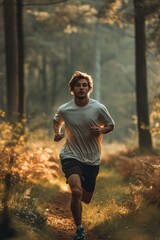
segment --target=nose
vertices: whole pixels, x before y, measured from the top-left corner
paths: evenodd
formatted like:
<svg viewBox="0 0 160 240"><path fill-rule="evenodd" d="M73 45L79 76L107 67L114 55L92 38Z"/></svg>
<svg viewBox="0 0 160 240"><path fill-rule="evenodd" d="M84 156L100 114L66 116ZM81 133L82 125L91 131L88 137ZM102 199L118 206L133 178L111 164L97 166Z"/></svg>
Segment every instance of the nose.
<svg viewBox="0 0 160 240"><path fill-rule="evenodd" d="M80 87L82 90L84 88L83 84L81 84Z"/></svg>

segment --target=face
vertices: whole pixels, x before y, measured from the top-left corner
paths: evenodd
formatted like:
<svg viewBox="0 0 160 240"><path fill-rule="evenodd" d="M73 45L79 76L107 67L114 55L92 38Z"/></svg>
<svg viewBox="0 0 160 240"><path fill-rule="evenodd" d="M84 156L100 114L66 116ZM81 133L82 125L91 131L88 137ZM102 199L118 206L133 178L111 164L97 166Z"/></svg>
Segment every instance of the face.
<svg viewBox="0 0 160 240"><path fill-rule="evenodd" d="M86 79L79 79L75 85L74 86L72 91L75 97L80 98L78 99L82 99L88 96L88 93L90 90L88 83Z"/></svg>

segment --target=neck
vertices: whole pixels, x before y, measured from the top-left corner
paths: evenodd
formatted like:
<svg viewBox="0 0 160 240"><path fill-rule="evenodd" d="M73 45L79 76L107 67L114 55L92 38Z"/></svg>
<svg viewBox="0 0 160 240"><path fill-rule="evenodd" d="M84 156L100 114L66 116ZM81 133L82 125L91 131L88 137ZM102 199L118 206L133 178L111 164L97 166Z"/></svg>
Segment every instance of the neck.
<svg viewBox="0 0 160 240"><path fill-rule="evenodd" d="M84 106L88 104L89 100L89 97L81 98L75 97L74 100L76 104L76 105L80 106Z"/></svg>

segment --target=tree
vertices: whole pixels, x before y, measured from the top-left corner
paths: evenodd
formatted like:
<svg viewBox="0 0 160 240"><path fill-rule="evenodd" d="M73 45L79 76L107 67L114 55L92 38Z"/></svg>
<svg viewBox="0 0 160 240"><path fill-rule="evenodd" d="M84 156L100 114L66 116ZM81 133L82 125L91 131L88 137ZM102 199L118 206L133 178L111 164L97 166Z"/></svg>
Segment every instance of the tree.
<svg viewBox="0 0 160 240"><path fill-rule="evenodd" d="M23 27L23 0L17 0L17 28L18 52L19 57L18 60L18 67L19 65L18 72L19 88L18 105L19 120L21 120L25 111L25 100L24 83L24 44Z"/></svg>
<svg viewBox="0 0 160 240"><path fill-rule="evenodd" d="M14 120L15 115L18 111L18 92L19 94L18 85L18 50L17 33L17 29L16 8L16 0L4 0L4 17L5 37L5 42L6 62L6 69L7 89L7 115L9 120Z"/></svg>
<svg viewBox="0 0 160 240"><path fill-rule="evenodd" d="M145 29L145 17L144 4L144 0L134 0L135 18L135 57L136 65L135 63L136 71L136 89L137 111L138 125L139 147L142 148L147 148L152 149L152 143L150 130L149 115L148 104L147 83L147 79L146 58L146 50Z"/></svg>
<svg viewBox="0 0 160 240"><path fill-rule="evenodd" d="M95 94L95 99L99 101L101 101L101 88L100 90L101 84L101 51L100 46L101 48L101 43L100 26L98 21L95 26L95 35L94 39L95 45L95 62L94 60L95 64L95 91L96 89Z"/></svg>

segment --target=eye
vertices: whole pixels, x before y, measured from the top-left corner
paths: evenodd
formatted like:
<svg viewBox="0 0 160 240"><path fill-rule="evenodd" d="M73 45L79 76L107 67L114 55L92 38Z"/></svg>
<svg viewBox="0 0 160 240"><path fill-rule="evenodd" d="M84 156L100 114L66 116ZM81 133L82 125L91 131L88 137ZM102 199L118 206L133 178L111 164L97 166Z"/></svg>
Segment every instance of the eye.
<svg viewBox="0 0 160 240"><path fill-rule="evenodd" d="M86 83L81 83L83 84L79 83L76 83L75 86L78 87L88 87L88 84Z"/></svg>
<svg viewBox="0 0 160 240"><path fill-rule="evenodd" d="M78 83L74 85L77 87L79 87L82 86Z"/></svg>

